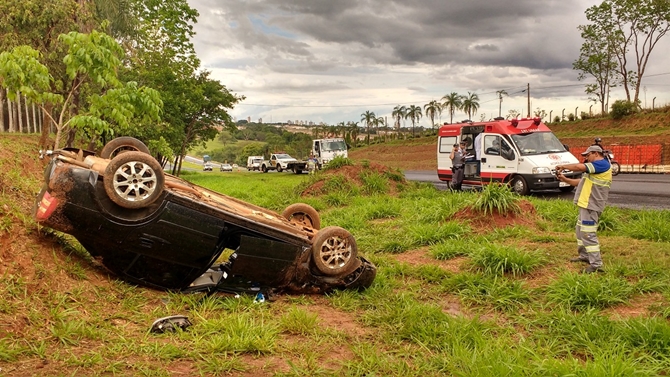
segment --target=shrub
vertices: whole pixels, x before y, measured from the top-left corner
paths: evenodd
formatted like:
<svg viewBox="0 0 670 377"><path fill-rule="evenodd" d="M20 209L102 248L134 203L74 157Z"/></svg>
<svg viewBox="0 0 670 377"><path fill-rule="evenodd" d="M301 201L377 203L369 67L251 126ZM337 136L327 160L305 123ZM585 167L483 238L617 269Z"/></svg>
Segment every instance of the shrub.
<svg viewBox="0 0 670 377"><path fill-rule="evenodd" d="M613 119L621 119L625 116L632 115L638 111L637 105L633 102L625 100L616 100L612 105L610 114Z"/></svg>
<svg viewBox="0 0 670 377"><path fill-rule="evenodd" d="M489 244L472 254L472 261L474 265L484 270L484 272L495 275L502 275L506 273L510 273L514 275L519 275L524 274L530 271L536 266L540 264L543 260L539 254L530 252L512 247L493 244Z"/></svg>
<svg viewBox="0 0 670 377"><path fill-rule="evenodd" d="M511 191L507 185L496 183L491 183L484 187L473 205L473 209L484 214L492 214L497 211L499 214L506 215L510 212L514 214L520 213L521 210L518 204L519 196Z"/></svg>
<svg viewBox="0 0 670 377"><path fill-rule="evenodd" d="M561 305L573 310L586 310L594 308L599 309L626 302L633 293L634 287L623 279L608 275L604 276L599 276L596 274L585 275L581 274L568 273L563 275L553 284L548 289L547 295L550 302Z"/></svg>
<svg viewBox="0 0 670 377"><path fill-rule="evenodd" d="M341 156L337 156L334 158L327 164L323 167L323 170L327 170L338 169L345 166L352 166L354 165L353 161L348 158Z"/></svg>

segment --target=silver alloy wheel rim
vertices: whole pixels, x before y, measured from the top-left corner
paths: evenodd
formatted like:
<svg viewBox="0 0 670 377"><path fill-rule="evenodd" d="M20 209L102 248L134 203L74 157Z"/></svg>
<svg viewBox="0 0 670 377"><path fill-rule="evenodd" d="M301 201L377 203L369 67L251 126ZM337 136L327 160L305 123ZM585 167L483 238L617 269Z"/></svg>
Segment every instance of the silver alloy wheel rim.
<svg viewBox="0 0 670 377"><path fill-rule="evenodd" d="M156 174L150 166L144 163L137 161L129 161L118 168L114 174L113 181L114 190L120 198L130 202L136 202L141 201L151 196L157 187L157 179Z"/></svg>
<svg viewBox="0 0 670 377"><path fill-rule="evenodd" d="M320 249L320 257L324 265L326 265L329 269L333 270L341 268L345 266L351 258L352 252L352 248L347 239L337 236L332 236L325 240Z"/></svg>
<svg viewBox="0 0 670 377"><path fill-rule="evenodd" d="M520 179L516 179L514 183L514 189L516 193L520 193L524 191L525 187L524 186L524 182Z"/></svg>

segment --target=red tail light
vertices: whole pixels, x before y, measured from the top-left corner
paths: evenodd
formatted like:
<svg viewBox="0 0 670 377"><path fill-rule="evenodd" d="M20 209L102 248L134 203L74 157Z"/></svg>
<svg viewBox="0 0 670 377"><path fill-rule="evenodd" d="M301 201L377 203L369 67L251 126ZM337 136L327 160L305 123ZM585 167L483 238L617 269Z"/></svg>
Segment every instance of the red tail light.
<svg viewBox="0 0 670 377"><path fill-rule="evenodd" d="M50 217L53 212L56 208L58 204L58 199L50 195L48 191L46 191L43 196L39 203L36 213L36 218L39 222L45 220Z"/></svg>

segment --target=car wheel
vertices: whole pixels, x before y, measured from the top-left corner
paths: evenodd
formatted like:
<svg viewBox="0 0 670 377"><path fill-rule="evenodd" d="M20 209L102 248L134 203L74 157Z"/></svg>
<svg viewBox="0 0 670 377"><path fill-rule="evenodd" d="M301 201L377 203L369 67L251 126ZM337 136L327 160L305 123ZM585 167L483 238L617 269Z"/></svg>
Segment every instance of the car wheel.
<svg viewBox="0 0 670 377"><path fill-rule="evenodd" d="M283 170L281 166L282 165L277 164L277 169L276 167L277 172L281 173Z"/></svg>
<svg viewBox="0 0 670 377"><path fill-rule="evenodd" d="M340 227L334 226L329 226L319 231L313 240L312 251L312 255L315 267L323 274L329 276L333 276L344 275L351 272L356 265L357 257L357 246L354 238L348 231Z"/></svg>
<svg viewBox="0 0 670 377"><path fill-rule="evenodd" d="M141 141L135 138L131 137L119 137L112 140L105 145L100 153L100 157L107 159L111 159L115 157L120 153L128 151L137 151L142 152L146 154L150 154L148 147Z"/></svg>
<svg viewBox="0 0 670 377"><path fill-rule="evenodd" d="M292 223L303 226L309 227L316 230L320 229L320 216L316 210L308 204L300 203L296 203L289 206L283 211L282 216Z"/></svg>
<svg viewBox="0 0 670 377"><path fill-rule="evenodd" d="M295 166L293 170L295 174L301 174L302 172L302 170L297 168L298 167L296 167Z"/></svg>
<svg viewBox="0 0 670 377"><path fill-rule="evenodd" d="M106 193L113 202L125 208L135 209L145 207L157 200L161 196L164 186L164 175L160 165L153 157L142 152L135 151L122 153L112 159L106 169L103 182Z"/></svg>
<svg viewBox="0 0 670 377"><path fill-rule="evenodd" d="M512 191L520 195L527 195L530 191L527 183L525 179L521 176L516 176L511 180L510 184Z"/></svg>
<svg viewBox="0 0 670 377"><path fill-rule="evenodd" d="M567 186L563 187L559 187L559 189L560 191L566 193L571 192L576 188L573 186Z"/></svg>
<svg viewBox="0 0 670 377"><path fill-rule="evenodd" d="M617 162L613 162L611 163L611 167L612 175L614 176L618 175L620 172L620 164Z"/></svg>
<svg viewBox="0 0 670 377"><path fill-rule="evenodd" d="M267 173L268 171L267 167L264 165L261 167L261 171L264 173Z"/></svg>

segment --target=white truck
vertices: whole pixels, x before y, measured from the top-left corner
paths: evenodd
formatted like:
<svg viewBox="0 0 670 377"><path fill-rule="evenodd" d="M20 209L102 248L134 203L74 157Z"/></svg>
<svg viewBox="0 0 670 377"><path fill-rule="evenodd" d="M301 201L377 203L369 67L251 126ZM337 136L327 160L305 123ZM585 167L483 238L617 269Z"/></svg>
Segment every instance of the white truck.
<svg viewBox="0 0 670 377"><path fill-rule="evenodd" d="M313 140L312 150L311 153L316 157L319 169L330 162L333 158L340 156L346 158L348 157L347 144L343 138L329 138L325 139L317 139Z"/></svg>
<svg viewBox="0 0 670 377"><path fill-rule="evenodd" d="M248 171L254 171L259 170L261 169L261 165L264 159L263 156L249 156L247 160L247 167Z"/></svg>
<svg viewBox="0 0 670 377"><path fill-rule="evenodd" d="M273 153L268 161L267 159L261 163L261 170L264 174L271 170L276 170L277 172L288 171L292 171L297 174L301 173L307 169L307 162L298 160L285 153Z"/></svg>
<svg viewBox="0 0 670 377"><path fill-rule="evenodd" d="M513 191L521 195L527 195L530 191L552 189L558 189L564 192L572 191L574 187L559 181L555 174L555 165L578 163L578 159L570 153L568 147L563 145L547 126L539 118L506 120L500 117L491 122L471 122L445 125L439 128L437 147L437 171L439 179L451 183L454 174L449 152L463 140L466 144L466 152L473 157L465 161L463 185L482 186L493 182L508 183ZM566 171L565 176L571 178L580 178L582 173Z"/></svg>

